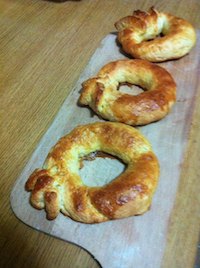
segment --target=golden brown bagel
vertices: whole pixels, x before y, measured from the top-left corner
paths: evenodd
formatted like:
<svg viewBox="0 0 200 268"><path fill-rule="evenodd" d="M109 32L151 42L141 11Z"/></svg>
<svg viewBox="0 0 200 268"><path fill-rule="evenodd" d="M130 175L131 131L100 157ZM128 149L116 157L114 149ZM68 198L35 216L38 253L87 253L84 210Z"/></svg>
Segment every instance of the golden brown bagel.
<svg viewBox="0 0 200 268"><path fill-rule="evenodd" d="M160 62L172 59L176 59L181 57L187 54L192 48L196 42L196 36L195 31L193 27L190 23L185 20L166 13L158 12L152 7L149 12L144 12L139 10L135 11L132 16L128 16L121 19L115 23L115 26L118 31L118 40L121 44L124 51L131 55L135 58L139 58L148 60L154 62ZM155 38L161 34L163 35L163 37Z"/></svg>
<svg viewBox="0 0 200 268"><path fill-rule="evenodd" d="M90 79L83 83L83 87L79 101L80 104L89 106L98 114L106 120L122 122L131 125L144 125L158 120L164 117L168 113L176 98L176 85L170 74L163 68L157 65L144 60L134 59L136 60L120 60L106 64L99 72L96 77ZM118 90L117 91L119 84L126 82L137 85L143 88L145 91L135 96L123 93Z"/></svg>
<svg viewBox="0 0 200 268"><path fill-rule="evenodd" d="M157 185L159 173L159 166L158 161L152 150L150 143L142 136L138 130L124 124L108 122L99 122L77 127L70 133L66 136L60 139L50 152L42 169L35 170L26 183L26 189L31 192L30 202L35 208L42 209L46 209L48 219L53 219L57 217L59 211L77 221L88 223L102 222L113 219L121 218L144 213L149 207L151 203L152 197ZM79 171L81 163L81 158L95 151L102 151L117 157L123 161L127 166L125 172L103 187L89 187L84 185L79 175Z"/></svg>

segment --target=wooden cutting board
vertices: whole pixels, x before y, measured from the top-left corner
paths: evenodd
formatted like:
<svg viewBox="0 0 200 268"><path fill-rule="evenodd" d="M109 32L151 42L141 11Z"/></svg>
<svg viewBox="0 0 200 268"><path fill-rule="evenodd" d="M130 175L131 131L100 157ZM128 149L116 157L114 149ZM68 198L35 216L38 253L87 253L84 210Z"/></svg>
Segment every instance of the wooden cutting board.
<svg viewBox="0 0 200 268"><path fill-rule="evenodd" d="M105 268L160 267L161 262L165 247L167 234L169 226L169 220L174 204L181 170L181 166L184 160L184 154L186 147L191 124L195 99L200 73L200 32L198 31L198 38L196 46L190 54L178 60L160 64L168 70L173 76L177 84L177 101L169 115L160 121L139 128L152 144L154 151L158 157L160 163L161 171L160 180L150 211L140 216L97 224L85 224L76 222L60 214L56 220L52 221L46 220L45 211L39 211L31 207L29 203L29 196L31 195L24 190L24 185L31 172L36 168L41 167L50 149L57 141L61 137L78 125L101 120L87 108L79 107L77 102L80 92L82 82L88 78L95 75L100 68L109 61L125 58L117 44L115 34L110 34L101 42L71 93L65 101L52 124L38 145L35 151L16 182L11 194L11 205L13 210L17 217L25 223L38 230L59 238L76 244L88 250L100 263ZM87 184L92 185L101 185L118 174L123 170L123 166L116 160L101 159L86 163L81 175ZM95 182L86 179L95 175Z"/></svg>

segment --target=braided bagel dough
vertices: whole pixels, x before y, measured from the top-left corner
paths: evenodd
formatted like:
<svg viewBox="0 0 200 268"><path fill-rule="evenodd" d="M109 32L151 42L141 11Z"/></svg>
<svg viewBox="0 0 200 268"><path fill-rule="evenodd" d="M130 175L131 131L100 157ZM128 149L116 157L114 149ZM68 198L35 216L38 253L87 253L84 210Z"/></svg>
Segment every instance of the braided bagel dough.
<svg viewBox="0 0 200 268"><path fill-rule="evenodd" d="M144 12L139 10L135 11L132 16L128 16L121 19L115 23L115 26L118 31L118 40L121 44L124 51L131 55L135 58L139 58L148 60L154 62L160 62L172 59L176 59L181 57L187 54L192 48L196 42L196 36L195 31L192 25L184 19L173 16L169 14L163 13L157 11L152 7L149 12ZM163 37L155 38L162 33Z"/></svg>
<svg viewBox="0 0 200 268"><path fill-rule="evenodd" d="M176 98L176 85L171 75L163 68L157 65L144 60L136 59L134 60L120 60L106 64L99 72L96 77L90 79L83 83L83 88L78 102L82 105L88 105L98 114L103 118L108 120L122 122L131 125L144 125L158 120L167 115ZM118 90L117 91L119 84L126 82L137 85L143 88L145 91L135 96L123 93Z"/></svg>
<svg viewBox="0 0 200 268"><path fill-rule="evenodd" d="M50 152L42 169L35 170L26 183L26 189L31 192L30 202L35 208L42 209L46 209L48 219L53 219L57 217L59 211L77 221L88 223L102 222L108 220L121 218L144 213L150 206L153 194L157 185L159 173L159 166L158 161L152 150L151 146L147 140L142 136L138 130L124 124L108 122L99 122L77 127L70 133L66 136L60 139ZM102 187L89 187L84 185L79 175L79 171L81 163L81 158L95 151L103 151L119 158L127 165L126 169L122 174L112 181Z"/></svg>

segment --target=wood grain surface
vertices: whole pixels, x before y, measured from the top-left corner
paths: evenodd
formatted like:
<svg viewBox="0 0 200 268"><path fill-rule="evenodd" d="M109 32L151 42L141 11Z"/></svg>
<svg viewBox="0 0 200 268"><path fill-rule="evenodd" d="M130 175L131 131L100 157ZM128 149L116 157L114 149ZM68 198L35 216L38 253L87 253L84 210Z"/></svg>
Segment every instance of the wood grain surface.
<svg viewBox="0 0 200 268"><path fill-rule="evenodd" d="M76 246L54 238L32 229L19 221L12 212L9 201L10 193L17 178L23 169L38 143L51 124L62 104L72 89L91 56L102 39L109 33L114 31L114 22L124 15L128 15L135 9L148 9L152 4L160 10L173 13L190 21L196 28L200 27L199 15L200 7L200 2L196 0L188 1L184 0L180 1L120 1L116 0L110 1L98 1L92 0L56 2L50 1L25 1L3 0L0 4L0 24L1 28L0 39L1 52L0 61L0 115L1 121L0 142L1 146L0 159L1 182L0 187L1 208L0 267L99 267L98 263L84 250ZM161 267L194 267L196 257L200 223L200 215L199 210L200 202L198 177L199 173L198 165L199 161L200 149L198 136L200 128L199 120L200 108L198 104L200 100L199 87L198 91L186 153L182 166L182 171L174 208L170 218L170 224L164 256Z"/></svg>

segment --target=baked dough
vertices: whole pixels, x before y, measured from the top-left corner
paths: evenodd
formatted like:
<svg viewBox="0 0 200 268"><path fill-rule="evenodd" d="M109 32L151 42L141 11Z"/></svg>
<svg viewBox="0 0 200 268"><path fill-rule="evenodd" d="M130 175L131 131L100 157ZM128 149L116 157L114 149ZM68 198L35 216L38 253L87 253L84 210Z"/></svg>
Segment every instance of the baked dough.
<svg viewBox="0 0 200 268"><path fill-rule="evenodd" d="M138 10L134 12L132 16L128 16L121 19L115 23L115 26L118 31L118 40L121 44L124 51L131 55L135 58L139 58L148 60L152 62L160 62L168 60L180 58L188 53L196 43L196 36L195 31L193 27L190 23L183 19L166 13L160 12L153 8L151 8L149 12L145 12ZM163 37L155 38L160 35L163 35Z"/></svg>
<svg viewBox="0 0 200 268"><path fill-rule="evenodd" d="M99 122L90 124L79 126L66 136L61 138L58 142L52 149L49 154L42 169L35 170L26 183L26 190L31 191L30 203L37 209L46 209L47 219L52 219L56 218L60 211L75 220L86 223L94 223L132 216L143 213L149 209L155 189L157 185L159 174L159 164L150 144L142 135L139 131L134 128L121 123L105 122ZM95 151L102 151L121 159L126 166L126 170L122 174L112 181L102 187L89 187L84 185L79 175L81 160L84 156Z"/></svg>
<svg viewBox="0 0 200 268"><path fill-rule="evenodd" d="M176 99L176 85L171 75L163 68L157 65L141 59L136 59L134 60L120 60L106 64L99 72L96 77L91 78L83 83L83 88L79 100L80 105L88 105L99 115L103 118L112 121L122 122L131 125L144 125L159 120L167 115ZM145 91L135 96L123 93L117 90L120 84L126 82L137 85L143 88Z"/></svg>

